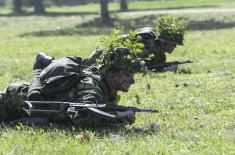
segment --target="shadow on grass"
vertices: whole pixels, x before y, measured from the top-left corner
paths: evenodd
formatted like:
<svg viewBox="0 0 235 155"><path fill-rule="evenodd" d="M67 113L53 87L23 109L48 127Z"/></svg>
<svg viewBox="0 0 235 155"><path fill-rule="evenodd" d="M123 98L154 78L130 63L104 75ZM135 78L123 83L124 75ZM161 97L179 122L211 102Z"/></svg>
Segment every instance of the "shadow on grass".
<svg viewBox="0 0 235 155"><path fill-rule="evenodd" d="M146 11L157 11L168 10L166 11L170 10L174 10L179 9L179 10L186 9L199 9L197 8L201 9L204 8L202 9L211 8L215 8L220 6L217 5L205 5L201 6L185 6L169 7L165 8L149 9L130 9L127 11L124 12L131 12ZM123 12L121 11L113 11L116 12Z"/></svg>
<svg viewBox="0 0 235 155"><path fill-rule="evenodd" d="M0 17L20 17L35 16L39 16L52 17L67 16L78 16L93 15L98 15L98 12L48 12L41 14L36 14L32 12L24 12L20 13L14 13L4 14L0 14Z"/></svg>
<svg viewBox="0 0 235 155"><path fill-rule="evenodd" d="M66 28L62 29L49 30L33 32L25 33L20 35L20 37L34 36L37 37L56 36L67 36L80 35L84 36L95 35L104 35L109 34L112 30L113 28L117 27L122 26L127 30L134 29L146 26L152 25L156 25L157 21L157 20L156 16L144 16L139 18L138 18L130 20L131 19L125 19L113 18L112 17L111 22L109 25L105 25L100 22L100 18L94 18L94 19L73 27Z"/></svg>
<svg viewBox="0 0 235 155"><path fill-rule="evenodd" d="M79 35L83 36L96 35L100 35L109 34L112 30L116 26L112 23L108 25L101 24L99 18L94 18L96 19L87 22L80 25L75 25L77 26L62 29L50 30L33 32L21 34L20 37L34 36L38 37L55 36L70 36Z"/></svg>
<svg viewBox="0 0 235 155"><path fill-rule="evenodd" d="M32 32L21 34L20 37L34 36L36 37L57 36L67 36L80 35L84 36L95 35L104 35L109 34L112 30L112 29L116 27L121 26L127 31L131 29L135 29L147 26L155 26L157 23L157 17L159 17L155 15L152 15L148 16L143 16L138 18L132 19L124 19L114 18L112 19L112 23L108 25L105 25L101 23L99 18L94 18L94 19L76 26L68 28L51 30ZM186 19L185 20L190 22L188 22L188 29L191 30L208 30L223 29L227 29L235 27L235 21L223 22L225 21L217 21L214 19L206 19L202 21L192 20Z"/></svg>
<svg viewBox="0 0 235 155"><path fill-rule="evenodd" d="M223 29L227 29L235 27L235 21L228 22L216 21L212 19L208 20L202 21L192 21L188 23L188 26L190 30L210 30Z"/></svg>
<svg viewBox="0 0 235 155"><path fill-rule="evenodd" d="M109 34L111 32L111 28L95 28L97 27L91 28L81 28L73 27L75 28L58 29L56 30L40 31L28 33L23 33L25 34L20 35L20 37L24 37L31 36L39 37L56 36L74 36L78 35L82 36L97 35Z"/></svg>
<svg viewBox="0 0 235 155"><path fill-rule="evenodd" d="M154 123L150 123L150 124L145 125L141 127L136 127L128 128L123 125L117 125L110 127L103 127L95 128L91 129L92 131L97 133L99 135L97 136L103 137L108 136L112 138L117 138L117 139L123 135L150 135L155 133L160 132L160 125Z"/></svg>

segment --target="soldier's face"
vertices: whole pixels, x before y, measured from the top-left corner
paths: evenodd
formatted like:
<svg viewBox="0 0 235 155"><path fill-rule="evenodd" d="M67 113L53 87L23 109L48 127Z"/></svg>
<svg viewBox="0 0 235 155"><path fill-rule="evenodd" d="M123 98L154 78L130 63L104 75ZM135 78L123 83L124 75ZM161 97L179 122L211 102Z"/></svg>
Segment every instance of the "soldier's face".
<svg viewBox="0 0 235 155"><path fill-rule="evenodd" d="M134 74L126 71L120 71L120 75L119 73L117 77L116 77L118 85L117 86L117 90L125 92L128 92L129 89L132 84L134 84L135 80L134 82Z"/></svg>
<svg viewBox="0 0 235 155"><path fill-rule="evenodd" d="M160 45L163 52L172 53L173 51L176 47L176 43L172 43L163 42L162 41Z"/></svg>

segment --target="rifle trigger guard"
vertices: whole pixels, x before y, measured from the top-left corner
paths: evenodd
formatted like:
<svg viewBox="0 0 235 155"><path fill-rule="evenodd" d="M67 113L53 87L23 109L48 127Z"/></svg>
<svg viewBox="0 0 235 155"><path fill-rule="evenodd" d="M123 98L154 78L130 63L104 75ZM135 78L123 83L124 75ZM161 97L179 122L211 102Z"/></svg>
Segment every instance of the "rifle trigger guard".
<svg viewBox="0 0 235 155"><path fill-rule="evenodd" d="M32 105L29 101L25 101L25 103L28 109L27 109L24 107L21 109L29 115L27 116L31 116L32 110Z"/></svg>
<svg viewBox="0 0 235 155"><path fill-rule="evenodd" d="M79 112L77 111L76 111L75 107L70 107L67 109L67 113L72 119L78 117L79 116Z"/></svg>

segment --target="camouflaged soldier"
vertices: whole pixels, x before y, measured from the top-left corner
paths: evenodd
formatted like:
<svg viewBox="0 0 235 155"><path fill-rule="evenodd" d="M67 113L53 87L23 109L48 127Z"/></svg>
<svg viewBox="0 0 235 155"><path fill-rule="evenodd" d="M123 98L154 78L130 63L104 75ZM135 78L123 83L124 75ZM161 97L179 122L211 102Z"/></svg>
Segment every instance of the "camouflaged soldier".
<svg viewBox="0 0 235 155"><path fill-rule="evenodd" d="M184 33L186 27L185 23L181 20L174 18L163 17L159 19L156 29L150 27L146 27L139 29L137 35L140 35L142 38L141 42L144 43L145 47L139 57L146 58L150 55L149 61L146 62L148 67L154 66L156 64L166 63L166 53L172 54L171 53L173 52L177 45L183 45ZM171 68L167 68L167 70L170 70L175 71L177 68L177 66L172 66Z"/></svg>
<svg viewBox="0 0 235 155"><path fill-rule="evenodd" d="M44 53L40 52L36 57L36 59L35 63L33 67L32 80L29 86L28 99L30 100L34 100L34 98L40 96L40 92L41 84L40 75L43 70L53 62L55 62L54 65L57 64L57 65L60 63L66 63L66 61L67 59L56 60L52 57L47 55ZM97 59L102 55L103 51L103 50L97 47L95 51L87 58L82 59L81 57L74 57L74 59L75 63L73 63L74 66L72 67L76 68L76 67L80 69L80 70L87 67L87 66L91 66L91 65L96 63L96 59ZM68 66L66 66L69 68L72 68ZM74 64L76 63L76 65ZM49 70L48 68L47 70Z"/></svg>
<svg viewBox="0 0 235 155"><path fill-rule="evenodd" d="M139 72L143 69L142 63L137 60L135 55L129 50L125 48L117 48L103 55L103 59L101 60L102 66L94 66L80 70L81 64L81 59L77 57L69 57L58 60L55 61L45 68L40 74L40 80L41 86L37 89L41 92L36 96L34 96L34 100L62 101L75 102L90 104L97 104L116 105L118 100L117 91L122 91L127 92L132 84L134 84L134 79L133 77L134 73ZM23 101L30 97L27 93L28 89L28 85L20 85L18 86L12 86L7 88L6 92L1 94L0 107L1 105L1 117L3 121L18 119L24 117L24 115L21 110L24 102ZM115 120L111 120L107 118L100 117L91 113L85 112L80 114L77 118L73 119L73 123L77 126L100 126L118 123L127 123L131 124L136 120L133 111L128 111L122 112L114 111L113 113L117 119ZM68 122L67 118L61 115L37 115L33 117L42 117L47 118L50 122L54 122L66 124Z"/></svg>

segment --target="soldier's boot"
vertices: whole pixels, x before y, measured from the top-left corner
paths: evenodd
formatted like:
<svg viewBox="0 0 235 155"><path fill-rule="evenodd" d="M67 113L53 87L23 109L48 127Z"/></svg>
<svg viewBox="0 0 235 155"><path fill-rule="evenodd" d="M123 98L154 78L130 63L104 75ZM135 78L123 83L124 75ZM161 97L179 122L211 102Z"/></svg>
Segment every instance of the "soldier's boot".
<svg viewBox="0 0 235 155"><path fill-rule="evenodd" d="M4 102L3 104L4 97L4 93L2 92L0 92L0 121L1 123L4 119L3 118L3 106Z"/></svg>
<svg viewBox="0 0 235 155"><path fill-rule="evenodd" d="M0 92L0 105L4 103L3 102L4 92Z"/></svg>
<svg viewBox="0 0 235 155"><path fill-rule="evenodd" d="M27 100L34 101L42 101L44 100L44 96L42 94L40 90L41 88L40 75L41 71L49 65L51 64L54 59L53 57L49 56L42 52L41 52L37 54L35 63L33 69L33 71L32 80L30 84L29 89L27 96Z"/></svg>
<svg viewBox="0 0 235 155"><path fill-rule="evenodd" d="M53 57L49 56L48 57L45 53L41 52L39 53L38 54L36 58L36 61L33 68L34 70L37 69L43 69L49 65L50 63L51 65L51 62L55 59Z"/></svg>
<svg viewBox="0 0 235 155"><path fill-rule="evenodd" d="M27 96L27 100L32 101L43 101L44 99L44 97L41 91L41 87L40 74L42 70L40 69L35 69L37 70L33 70L32 80L29 86L29 90Z"/></svg>
<svg viewBox="0 0 235 155"><path fill-rule="evenodd" d="M6 97L6 92L0 92L0 122L4 122L4 121L8 120L9 112L8 108L8 104L7 101L8 101Z"/></svg>

